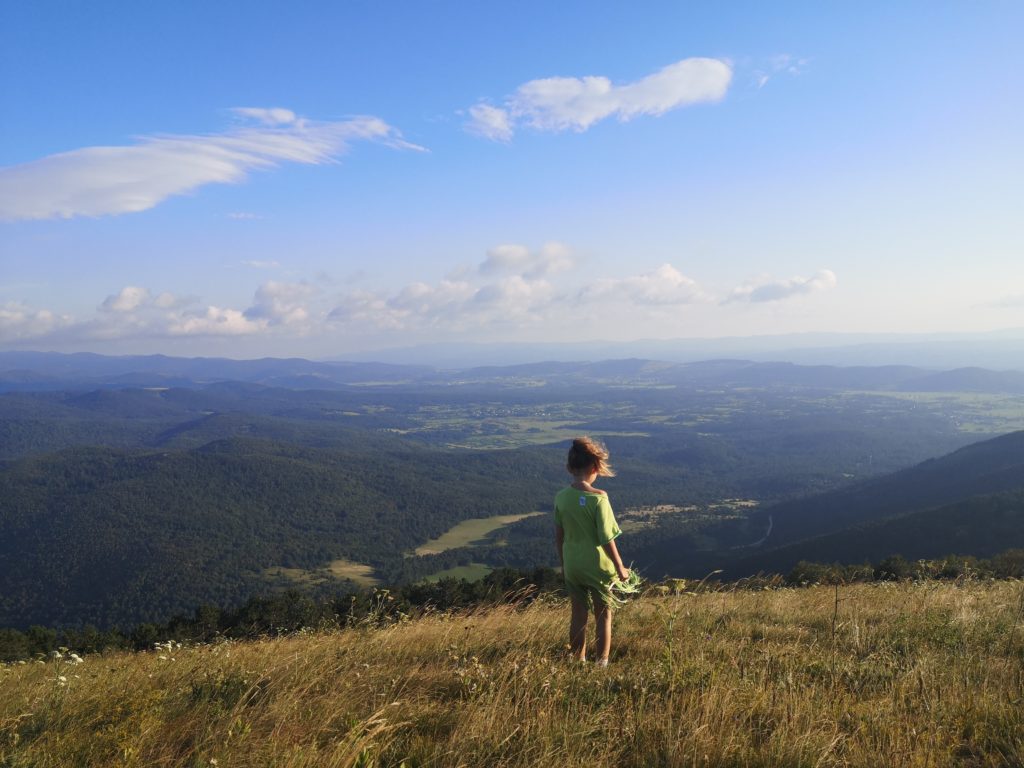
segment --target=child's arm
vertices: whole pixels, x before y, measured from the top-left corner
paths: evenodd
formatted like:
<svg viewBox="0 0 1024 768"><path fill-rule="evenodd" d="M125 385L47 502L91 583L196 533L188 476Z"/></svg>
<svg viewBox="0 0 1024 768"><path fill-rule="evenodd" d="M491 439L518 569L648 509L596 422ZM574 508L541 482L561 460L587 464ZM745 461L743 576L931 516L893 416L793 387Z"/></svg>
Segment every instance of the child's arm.
<svg viewBox="0 0 1024 768"><path fill-rule="evenodd" d="M564 572L564 558L562 549L564 541L564 530L561 526L556 524L555 529L555 542L560 561L560 565Z"/></svg>
<svg viewBox="0 0 1024 768"><path fill-rule="evenodd" d="M629 578L629 570L624 565L614 540L614 539L601 546L612 561L616 569L617 575L620 580L625 581Z"/></svg>

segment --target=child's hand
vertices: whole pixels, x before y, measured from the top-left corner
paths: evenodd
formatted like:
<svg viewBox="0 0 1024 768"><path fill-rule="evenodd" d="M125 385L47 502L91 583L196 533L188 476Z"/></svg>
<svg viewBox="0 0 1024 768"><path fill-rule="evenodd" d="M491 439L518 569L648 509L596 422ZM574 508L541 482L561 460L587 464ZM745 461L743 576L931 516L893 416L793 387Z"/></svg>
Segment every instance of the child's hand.
<svg viewBox="0 0 1024 768"><path fill-rule="evenodd" d="M618 579L624 582L628 580L630 575L630 570L622 565L616 567Z"/></svg>

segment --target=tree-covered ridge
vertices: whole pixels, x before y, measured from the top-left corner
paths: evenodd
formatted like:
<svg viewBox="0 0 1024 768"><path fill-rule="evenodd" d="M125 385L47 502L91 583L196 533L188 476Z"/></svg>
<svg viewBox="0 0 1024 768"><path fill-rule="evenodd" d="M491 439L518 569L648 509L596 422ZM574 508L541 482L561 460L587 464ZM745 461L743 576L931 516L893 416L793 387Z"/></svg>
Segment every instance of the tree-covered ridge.
<svg viewBox="0 0 1024 768"><path fill-rule="evenodd" d="M131 454L108 449L79 449L18 461L0 471L0 625L89 621L102 624L166 616L200 602L233 603L259 590L262 570L275 566L310 568L340 557L380 566L467 518L488 514L510 514L544 507L551 492L538 483L550 469L530 455L495 452L482 455L429 449L393 441L390 450L360 448L357 440L349 449L320 449L254 440L217 441L194 450Z"/></svg>

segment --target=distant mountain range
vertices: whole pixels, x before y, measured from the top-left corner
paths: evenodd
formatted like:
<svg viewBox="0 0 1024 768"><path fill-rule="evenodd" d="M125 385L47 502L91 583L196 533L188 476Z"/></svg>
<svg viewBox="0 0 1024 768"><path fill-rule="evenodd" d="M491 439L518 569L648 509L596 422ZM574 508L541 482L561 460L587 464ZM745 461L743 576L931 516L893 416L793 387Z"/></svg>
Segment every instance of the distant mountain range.
<svg viewBox="0 0 1024 768"><path fill-rule="evenodd" d="M544 362L452 369L373 362L318 362L298 358L246 360L219 358L179 358L160 355L113 357L84 353L0 352L0 392L149 387L202 387L221 382L239 382L290 389L334 389L372 384L430 386L472 385L481 383L520 386L525 382L567 386L579 381L630 384L696 386L743 386L919 392L970 392L996 394L1024 394L1024 371L969 368L939 371L903 365L859 366L798 365L786 362L762 362L738 359L721 359L682 363L634 358L570 362Z"/></svg>
<svg viewBox="0 0 1024 768"><path fill-rule="evenodd" d="M869 366L908 365L937 370L971 367L1024 370L1024 329L1008 329L993 332L912 334L908 333L807 333L737 337L676 339L642 339L625 342L596 341L567 343L510 343L488 344L444 343L402 348L385 349L348 355L348 360L379 361L406 364L423 364L448 368L464 368L485 365L502 365L554 359L572 361L641 357L676 362L694 362L725 357L746 359L760 362L781 361L807 365Z"/></svg>

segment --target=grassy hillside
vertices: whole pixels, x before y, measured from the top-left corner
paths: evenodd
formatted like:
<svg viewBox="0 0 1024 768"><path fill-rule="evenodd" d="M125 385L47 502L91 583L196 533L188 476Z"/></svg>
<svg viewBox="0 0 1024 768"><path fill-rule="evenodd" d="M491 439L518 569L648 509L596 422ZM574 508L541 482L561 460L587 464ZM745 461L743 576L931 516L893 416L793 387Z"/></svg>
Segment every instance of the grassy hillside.
<svg viewBox="0 0 1024 768"><path fill-rule="evenodd" d="M257 642L162 648L147 653L88 656L77 665L64 658L0 668L0 765L7 766L433 766L894 766L1004 766L1024 763L1024 586L1013 581L858 585L851 587L689 593L643 598L618 613L612 666L605 670L566 663L563 653L568 607L560 601L494 609L467 616L439 614L390 626L307 633Z"/></svg>

